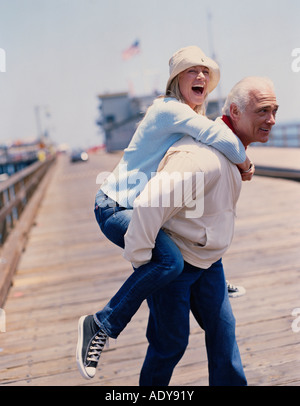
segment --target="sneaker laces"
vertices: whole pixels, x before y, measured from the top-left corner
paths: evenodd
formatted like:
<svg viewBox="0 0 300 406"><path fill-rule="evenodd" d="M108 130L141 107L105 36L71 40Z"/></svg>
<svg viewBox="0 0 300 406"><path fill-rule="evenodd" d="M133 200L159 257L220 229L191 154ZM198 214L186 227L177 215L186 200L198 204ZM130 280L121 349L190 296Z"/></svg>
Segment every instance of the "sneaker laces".
<svg viewBox="0 0 300 406"><path fill-rule="evenodd" d="M93 339L90 346L90 351L88 352L87 361L98 362L103 349L108 337L105 333L101 332L99 332Z"/></svg>

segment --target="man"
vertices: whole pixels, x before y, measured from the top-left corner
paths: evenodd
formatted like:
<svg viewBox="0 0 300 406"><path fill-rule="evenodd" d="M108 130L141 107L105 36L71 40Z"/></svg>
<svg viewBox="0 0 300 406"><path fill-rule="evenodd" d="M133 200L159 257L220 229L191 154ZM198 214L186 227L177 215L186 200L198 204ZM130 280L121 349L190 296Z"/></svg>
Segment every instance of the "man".
<svg viewBox="0 0 300 406"><path fill-rule="evenodd" d="M230 245L233 237L235 210L241 187L241 179L238 169L233 165L220 153L209 147L198 144L188 138L184 138L170 148L160 165L156 176L149 182L147 187L136 200L132 219L125 237L125 249L124 256L136 266L146 263L150 260L158 230L163 227L179 247L185 261L185 271L174 281L151 296L148 300L150 312L147 334L149 345L140 378L140 386L168 385L175 367L184 353L188 343L189 331L189 314L191 310L200 326L205 330L210 385L234 386L247 385L235 336L235 321L229 300L221 258ZM278 107L272 82L263 78L250 77L241 81L233 88L226 101L223 111L222 121L231 128L244 144L245 148L253 142L265 143L275 122L275 118ZM204 181L201 185L196 178L199 173L204 175ZM166 194L170 194L170 204L163 204ZM178 204L180 190L182 205ZM165 182L172 179L172 187ZM181 176L172 176L175 172Z"/></svg>

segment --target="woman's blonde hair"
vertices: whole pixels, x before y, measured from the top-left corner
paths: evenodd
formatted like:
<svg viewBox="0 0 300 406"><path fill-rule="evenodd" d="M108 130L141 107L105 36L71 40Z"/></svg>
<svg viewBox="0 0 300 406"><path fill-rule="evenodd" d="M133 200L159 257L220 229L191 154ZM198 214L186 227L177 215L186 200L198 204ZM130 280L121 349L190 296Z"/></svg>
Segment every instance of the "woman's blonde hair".
<svg viewBox="0 0 300 406"><path fill-rule="evenodd" d="M172 97L184 103L186 103L184 99L180 90L179 83L179 75L177 75L172 81L169 86L166 90L166 94L162 97ZM202 115L205 115L206 111L207 101L206 102L207 95L208 94L206 94L204 103L195 107L195 112Z"/></svg>

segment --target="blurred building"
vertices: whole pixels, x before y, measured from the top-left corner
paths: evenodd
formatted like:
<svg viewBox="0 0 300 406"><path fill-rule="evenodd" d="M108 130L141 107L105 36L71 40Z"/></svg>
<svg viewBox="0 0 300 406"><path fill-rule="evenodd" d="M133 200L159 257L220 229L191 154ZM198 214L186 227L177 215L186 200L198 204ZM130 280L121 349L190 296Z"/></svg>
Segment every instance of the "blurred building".
<svg viewBox="0 0 300 406"><path fill-rule="evenodd" d="M146 96L132 97L127 93L116 93L114 94L103 94L98 96L99 100L99 106L100 116L97 123L104 132L105 142L107 152L126 149L139 123L142 119L148 108L157 96L157 94ZM217 101L209 101L207 108L207 116L212 119L214 119L220 115L219 102Z"/></svg>

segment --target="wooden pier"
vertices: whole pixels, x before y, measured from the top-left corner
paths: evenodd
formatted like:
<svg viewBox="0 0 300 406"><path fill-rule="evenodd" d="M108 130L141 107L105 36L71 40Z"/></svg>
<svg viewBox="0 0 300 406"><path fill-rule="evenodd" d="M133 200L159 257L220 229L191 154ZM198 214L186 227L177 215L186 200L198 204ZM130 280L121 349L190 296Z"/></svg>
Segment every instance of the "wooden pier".
<svg viewBox="0 0 300 406"><path fill-rule="evenodd" d="M6 314L6 333L0 333L0 386L136 386L147 347L145 335L148 312L146 303L143 304L128 326L116 341L110 339L110 347L104 350L96 377L90 381L83 380L77 369L75 358L78 319L81 315L93 313L101 308L116 291L131 272L131 266L122 256L122 250L110 243L100 232L93 213L94 197L97 190L96 177L100 172L112 170L119 159L121 154L107 154L103 152L91 156L88 162L71 164L67 156L59 156L30 231L25 249L19 262L12 286L2 307ZM245 296L231 300L237 323L237 338L249 386L300 386L300 233L300 183L284 179L255 176L252 182L244 183L238 206L235 237L231 247L224 257L226 277L231 283L243 285L247 291ZM191 331L189 347L173 375L171 385L186 386L208 386L207 362L203 332L191 316ZM256 148L249 150L249 154L257 165L275 166L289 164L292 169L300 169L299 149L280 149Z"/></svg>

